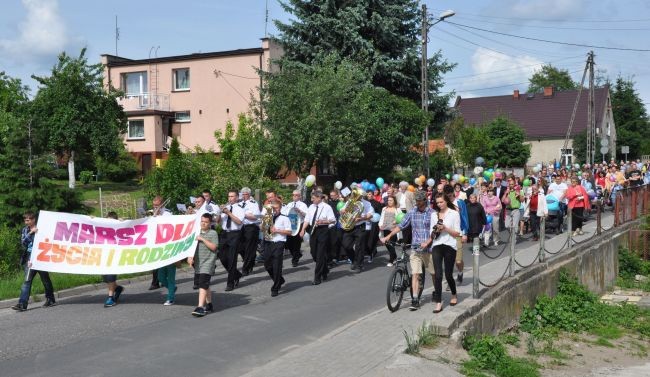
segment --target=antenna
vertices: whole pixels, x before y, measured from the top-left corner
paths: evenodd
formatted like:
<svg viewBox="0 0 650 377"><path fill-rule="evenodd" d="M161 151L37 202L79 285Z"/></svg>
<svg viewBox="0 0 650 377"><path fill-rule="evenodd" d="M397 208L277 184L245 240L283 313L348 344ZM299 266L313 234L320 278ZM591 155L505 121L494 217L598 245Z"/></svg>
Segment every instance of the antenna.
<svg viewBox="0 0 650 377"><path fill-rule="evenodd" d="M266 0L265 11L265 31L264 33L265 37L268 37L268 31L267 33L268 25L268 17L269 13L268 6L268 0Z"/></svg>
<svg viewBox="0 0 650 377"><path fill-rule="evenodd" d="M118 44L119 36L118 19L116 14L115 19L115 55L118 56Z"/></svg>

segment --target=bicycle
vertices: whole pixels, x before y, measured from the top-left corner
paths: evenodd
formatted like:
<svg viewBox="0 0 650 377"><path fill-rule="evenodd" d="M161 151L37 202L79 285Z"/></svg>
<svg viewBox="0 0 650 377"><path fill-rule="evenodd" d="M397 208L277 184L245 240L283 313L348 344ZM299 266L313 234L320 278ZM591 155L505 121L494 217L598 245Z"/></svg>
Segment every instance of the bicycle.
<svg viewBox="0 0 650 377"><path fill-rule="evenodd" d="M408 288L412 299L414 299L412 287L412 278L409 261L409 254L406 250L410 248L411 252L420 252L421 250L418 246L406 244L402 246L402 251L400 256L396 261L395 266L389 277L386 296L388 309L392 312L397 311L400 307L403 297L404 291ZM424 288L425 278L425 269L423 267L419 277L419 291L418 289L417 299L420 300Z"/></svg>

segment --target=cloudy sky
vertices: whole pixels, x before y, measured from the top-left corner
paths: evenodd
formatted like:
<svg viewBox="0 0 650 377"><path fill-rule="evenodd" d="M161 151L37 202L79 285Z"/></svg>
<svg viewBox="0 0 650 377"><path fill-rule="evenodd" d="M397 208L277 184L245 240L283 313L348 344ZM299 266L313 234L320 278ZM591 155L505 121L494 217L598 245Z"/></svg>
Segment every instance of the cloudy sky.
<svg viewBox="0 0 650 377"><path fill-rule="evenodd" d="M594 49L597 68L602 76L632 78L646 106L650 105L650 52L633 50L650 50L650 1L642 0L424 0L430 13L435 16L447 9L455 10L456 15L434 26L430 32L429 52L441 49L448 60L459 64L455 70L447 74L445 91L466 97L509 94L515 89L526 91L528 77L545 62L570 71L575 81L580 81L587 53ZM118 55L135 59L147 58L157 47L157 56L164 56L257 47L265 32L265 0L186 0L182 2L167 0L147 0L137 1L115 0L108 2L79 0L4 0L0 20L0 71L21 79L35 90L32 74L47 75L61 50L76 55L82 47L87 47L90 60L97 63L101 53L115 54L115 19L117 15L119 28ZM277 33L271 19L288 20L276 0L268 0L269 16L268 33ZM514 37L506 35L560 42L550 43ZM575 45L588 45L600 47L584 47Z"/></svg>

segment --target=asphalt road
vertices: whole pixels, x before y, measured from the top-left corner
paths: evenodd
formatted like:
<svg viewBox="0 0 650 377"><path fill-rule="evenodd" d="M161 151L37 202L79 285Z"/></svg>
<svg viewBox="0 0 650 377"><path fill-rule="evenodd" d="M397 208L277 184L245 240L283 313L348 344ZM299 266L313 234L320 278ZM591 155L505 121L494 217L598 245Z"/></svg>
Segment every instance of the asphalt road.
<svg viewBox="0 0 650 377"><path fill-rule="evenodd" d="M17 313L9 309L0 310L0 376L148 376L195 375L238 376L329 333L372 312L385 308L385 289L389 271L386 250L381 246L379 256L359 274L349 271L349 265L339 265L331 271L329 280L318 286L311 286L314 266L307 252L298 267L292 269L289 259L285 259L284 275L287 282L278 297L270 297L271 281L261 265L257 265L252 275L242 279L239 288L225 293L225 275L221 267L213 280L215 313L197 319L190 315L197 302L197 291L193 291L189 274L176 276L179 284L175 305L166 307L161 304L165 301L164 289L147 292L148 282L127 285L119 305L104 309L105 290L63 300L56 307L45 309L38 303L31 305L29 311ZM350 350L350 358L363 352L363 340ZM464 257L466 269L471 268L471 254L466 246ZM481 264L491 260L482 256ZM522 247L532 242L524 239ZM494 249L488 253L493 255L499 251ZM427 278L426 288L432 283Z"/></svg>

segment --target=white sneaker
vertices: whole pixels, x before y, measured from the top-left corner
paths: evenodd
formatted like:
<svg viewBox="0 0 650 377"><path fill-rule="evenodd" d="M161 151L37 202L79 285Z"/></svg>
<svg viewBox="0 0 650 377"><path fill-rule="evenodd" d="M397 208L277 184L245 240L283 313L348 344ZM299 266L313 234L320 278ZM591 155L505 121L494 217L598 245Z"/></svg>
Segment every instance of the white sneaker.
<svg viewBox="0 0 650 377"><path fill-rule="evenodd" d="M494 241L494 246L498 246L499 245L499 241Z"/></svg>
<svg viewBox="0 0 650 377"><path fill-rule="evenodd" d="M166 306L170 306L174 304L174 302L169 300L166 300L163 305Z"/></svg>
<svg viewBox="0 0 650 377"><path fill-rule="evenodd" d="M583 229L578 229L579 233L579 235L584 235L585 233L581 230Z"/></svg>
<svg viewBox="0 0 650 377"><path fill-rule="evenodd" d="M389 267L393 267L393 263L389 263L391 262L387 263L387 265L385 266Z"/></svg>
<svg viewBox="0 0 650 377"><path fill-rule="evenodd" d="M573 233L573 237L575 237L579 235L580 234L578 230L575 230Z"/></svg>

